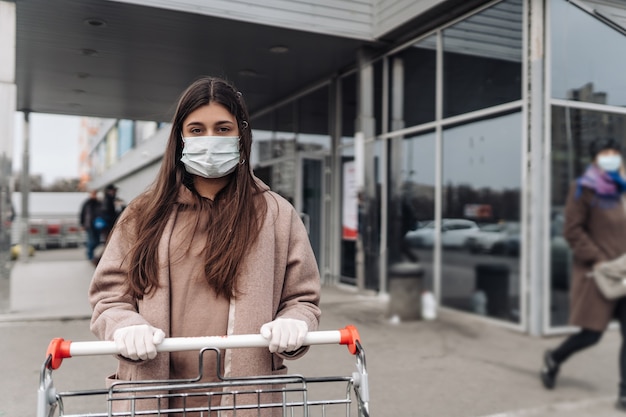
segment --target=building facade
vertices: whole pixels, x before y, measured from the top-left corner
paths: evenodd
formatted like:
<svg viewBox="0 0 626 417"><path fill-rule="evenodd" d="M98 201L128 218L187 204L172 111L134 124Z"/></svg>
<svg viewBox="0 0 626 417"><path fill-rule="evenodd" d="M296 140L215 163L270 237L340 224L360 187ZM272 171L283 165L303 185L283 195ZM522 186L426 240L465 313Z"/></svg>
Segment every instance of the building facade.
<svg viewBox="0 0 626 417"><path fill-rule="evenodd" d="M324 282L354 286L363 291L386 293L396 270L417 265L424 271L424 287L434 292L442 308L484 317L487 321L537 335L570 331L567 322L571 252L562 236L563 206L569 184L590 162L586 151L593 138L610 135L626 142L626 84L620 70L626 47L626 5L617 0L506 0L469 2L389 0L340 2L282 2L280 14L251 1L228 2L229 18L298 29L306 25L308 30L373 42L355 52L352 66L339 67L325 77L251 114L253 133L253 166L256 175L293 203L306 223ZM165 123L113 120L90 138L91 185L98 188L115 181L121 197L130 200L149 185L156 175L170 125ZM172 10L192 1L161 4ZM200 13L221 13L216 7L201 9L195 4ZM393 31L395 42L384 42Z"/></svg>

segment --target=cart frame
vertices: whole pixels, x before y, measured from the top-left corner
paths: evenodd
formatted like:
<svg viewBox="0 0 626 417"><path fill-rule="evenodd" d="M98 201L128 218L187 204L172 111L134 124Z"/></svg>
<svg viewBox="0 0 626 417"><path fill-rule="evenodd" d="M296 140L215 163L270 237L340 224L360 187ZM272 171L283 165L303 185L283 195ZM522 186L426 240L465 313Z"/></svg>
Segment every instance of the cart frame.
<svg viewBox="0 0 626 417"><path fill-rule="evenodd" d="M350 325L340 330L309 332L303 345L336 344L347 345L349 352L356 357L356 370L349 376L307 377L300 375L258 376L232 378L223 376L218 370L216 381L203 381L203 366L205 355L211 353L216 355L218 365L222 362L222 349L268 346L268 342L260 335L238 335L222 337L182 338L166 338L157 348L157 352L191 351L198 350L198 374L195 378L182 380L118 381L109 388L60 392L56 390L53 381L53 371L59 368L64 358L93 355L118 354L114 342L73 342L58 338L51 340L41 371L37 403L37 417L52 417L56 415L70 417L155 416L177 415L212 416L280 416L284 417L347 416L369 417L369 386L364 353L356 327ZM69 404L79 397L101 397L101 401L106 401L106 408L96 412L92 410L78 414L71 414L65 404ZM340 386L343 392L330 398L319 399L310 397L309 388L321 385L333 385L333 392ZM116 411L116 404L124 405L124 411ZM170 407L170 400L176 400L178 405Z"/></svg>

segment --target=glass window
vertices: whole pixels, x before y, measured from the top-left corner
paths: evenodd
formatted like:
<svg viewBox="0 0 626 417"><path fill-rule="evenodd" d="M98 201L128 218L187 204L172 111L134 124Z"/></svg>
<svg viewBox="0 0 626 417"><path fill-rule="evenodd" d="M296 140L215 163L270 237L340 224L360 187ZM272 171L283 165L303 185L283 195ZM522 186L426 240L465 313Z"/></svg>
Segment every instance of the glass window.
<svg viewBox="0 0 626 417"><path fill-rule="evenodd" d="M562 99L622 106L626 105L626 85L622 69L626 67L626 37L595 18L564 0L552 0L550 4L551 26L551 71L552 97Z"/></svg>
<svg viewBox="0 0 626 417"><path fill-rule="evenodd" d="M284 105L275 110L275 123L274 130L278 131L287 132L295 132L295 112L294 101Z"/></svg>
<svg viewBox="0 0 626 417"><path fill-rule="evenodd" d="M378 140L365 142L364 146L365 160L364 168L365 185L363 194L363 198L359 200L359 212L361 221L359 228L363 245L364 261L364 268L365 288L379 291L379 271L381 224L381 200L382 184L381 159L383 152L383 145L388 142ZM372 188L367 185L372 183ZM372 164L366 161L372 161Z"/></svg>
<svg viewBox="0 0 626 417"><path fill-rule="evenodd" d="M550 289L551 317L550 322L552 326L562 326L567 324L569 311L568 292L570 286L571 266L571 251L563 236L564 213L564 206L569 189L573 181L582 174L587 166L591 161L589 154L589 144L598 137L605 137L622 138L622 148L626 148L626 115L553 106L552 111L552 156L551 191L550 266Z"/></svg>
<svg viewBox="0 0 626 417"><path fill-rule="evenodd" d="M390 105L391 111L389 129L394 130L433 121L435 117L436 69L436 36L432 36L417 43L395 55L390 60L389 69L393 85L402 91L401 98L395 96L394 87L390 87Z"/></svg>
<svg viewBox="0 0 626 417"><path fill-rule="evenodd" d="M356 105L356 91L357 86L356 81L356 74L353 73L341 79L341 110L342 144L346 144L353 143L354 139L357 106Z"/></svg>
<svg viewBox="0 0 626 417"><path fill-rule="evenodd" d="M341 222L342 226L341 247L341 281L352 285L356 284L356 245L360 227L362 227L361 205L359 204L360 196L357 187L357 176L354 158L354 147L342 147L341 164L342 188L341 189Z"/></svg>
<svg viewBox="0 0 626 417"><path fill-rule="evenodd" d="M346 76L341 79L341 91L342 97L341 101L342 123L342 144L353 144L358 115L357 97L359 93L358 77L356 72ZM374 119L373 134L377 135L382 132L383 104L382 100L383 96L382 92L383 88L383 60L379 59L372 63L373 80L372 91L372 99L373 105L371 109L371 115Z"/></svg>
<svg viewBox="0 0 626 417"><path fill-rule="evenodd" d="M432 234L434 227L435 179L435 132L430 132L406 138L395 138L391 140L392 157L389 166L390 189L388 215L388 225L389 269L391 270L395 264L408 262L413 263L419 262L424 272L424 283L426 288L433 290L433 246L423 239L424 234Z"/></svg>
<svg viewBox="0 0 626 417"><path fill-rule="evenodd" d="M250 125L252 129L252 133L251 164L255 169L259 163L273 158L272 143L274 135L273 130L273 112L269 112L257 118L252 117Z"/></svg>
<svg viewBox="0 0 626 417"><path fill-rule="evenodd" d="M444 85L444 117L449 117L521 99L522 89L522 22L523 0L505 0L448 28L443 31L444 57L443 69Z"/></svg>
<svg viewBox="0 0 626 417"><path fill-rule="evenodd" d="M520 319L520 235L519 231L521 203L522 143L521 131L522 113L513 113L446 129L443 136L443 207L440 237L442 248L441 299L445 306L518 323ZM420 236L424 243L433 246L435 229L429 229ZM494 227L486 225L498 225L499 231L493 232Z"/></svg>
<svg viewBox="0 0 626 417"><path fill-rule="evenodd" d="M383 65L384 59L379 59L373 64L374 74L373 98L374 102L374 125L375 135L380 135L382 132L383 123L382 122L383 118L388 116L383 114Z"/></svg>
<svg viewBox="0 0 626 417"><path fill-rule="evenodd" d="M329 91L328 87L323 87L301 98L297 102L297 123L296 130L297 134L298 150L311 152L323 150L329 150L331 141L329 134L329 117L328 113L329 105Z"/></svg>

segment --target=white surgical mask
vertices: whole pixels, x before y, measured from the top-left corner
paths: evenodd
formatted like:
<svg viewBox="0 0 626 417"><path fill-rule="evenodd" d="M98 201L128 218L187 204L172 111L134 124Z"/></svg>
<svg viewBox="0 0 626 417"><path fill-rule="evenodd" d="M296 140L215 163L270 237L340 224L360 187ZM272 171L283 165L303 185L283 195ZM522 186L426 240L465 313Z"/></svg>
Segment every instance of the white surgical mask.
<svg viewBox="0 0 626 417"><path fill-rule="evenodd" d="M239 136L203 136L201 137L183 137L184 147L183 147L181 160L184 164L187 172L196 175L206 178L221 178L233 172L238 165L240 156L239 149Z"/></svg>
<svg viewBox="0 0 626 417"><path fill-rule="evenodd" d="M608 155L604 156L598 156L597 165L603 170L607 172L611 172L616 171L621 167L622 160L620 155Z"/></svg>

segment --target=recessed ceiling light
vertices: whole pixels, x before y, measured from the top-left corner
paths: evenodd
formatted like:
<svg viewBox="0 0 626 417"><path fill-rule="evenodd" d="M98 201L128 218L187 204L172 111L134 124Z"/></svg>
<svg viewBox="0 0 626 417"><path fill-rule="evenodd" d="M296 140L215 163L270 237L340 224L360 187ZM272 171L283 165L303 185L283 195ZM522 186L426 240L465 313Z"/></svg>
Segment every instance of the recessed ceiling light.
<svg viewBox="0 0 626 417"><path fill-rule="evenodd" d="M255 71L250 69L243 69L239 71L238 70L238 74L241 76L246 77L255 77L259 74Z"/></svg>
<svg viewBox="0 0 626 417"><path fill-rule="evenodd" d="M283 45L276 45L271 47L270 46L269 50L271 53L278 54L283 54L288 52L289 50L289 48L287 46Z"/></svg>
<svg viewBox="0 0 626 417"><path fill-rule="evenodd" d="M81 53L86 56L90 56L91 57L96 56L98 55L98 51L94 49L90 49L86 48L85 49L81 49Z"/></svg>
<svg viewBox="0 0 626 417"><path fill-rule="evenodd" d="M99 27L101 28L106 26L107 25L105 21L99 18L88 18L84 20L84 23L90 26L95 27Z"/></svg>

